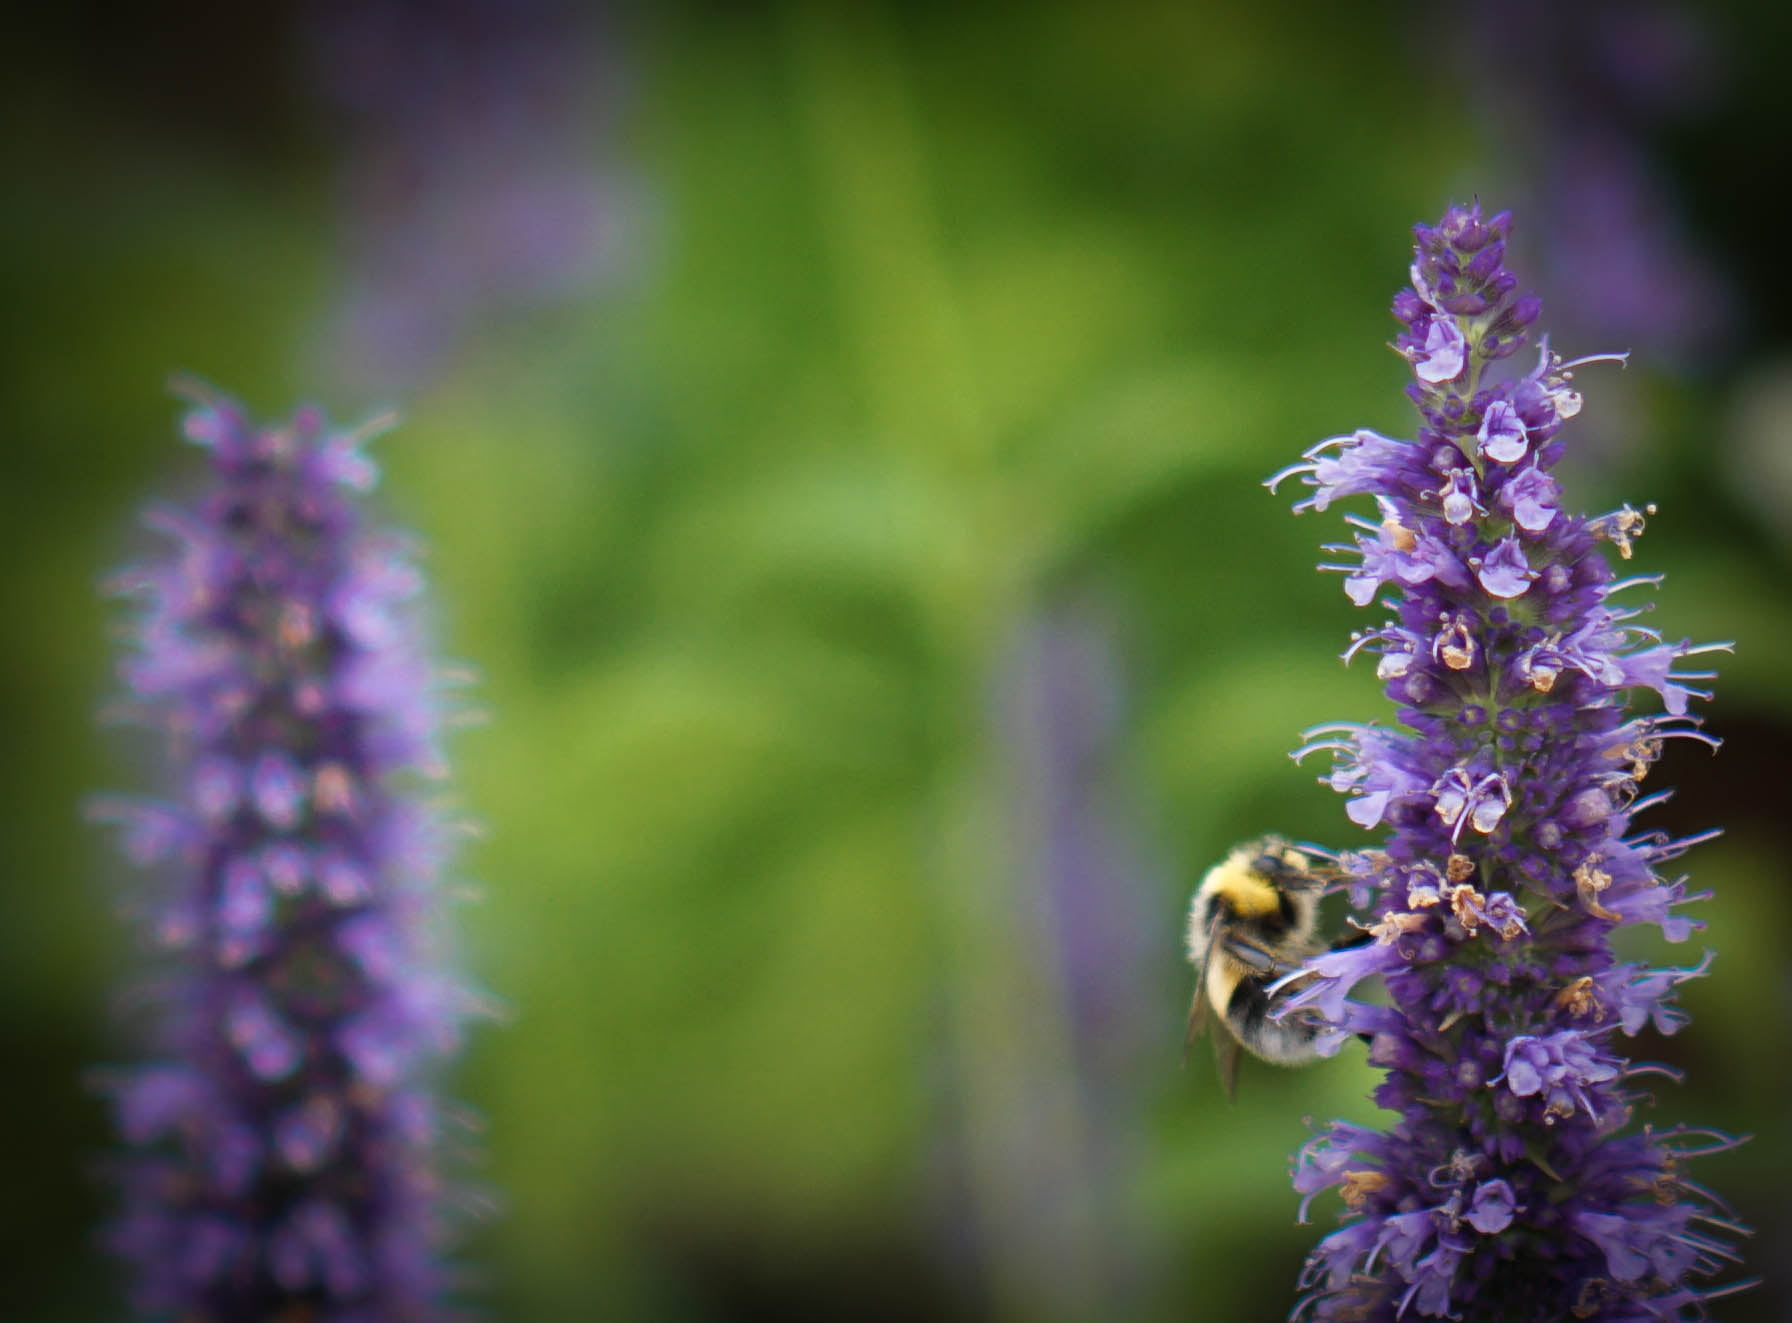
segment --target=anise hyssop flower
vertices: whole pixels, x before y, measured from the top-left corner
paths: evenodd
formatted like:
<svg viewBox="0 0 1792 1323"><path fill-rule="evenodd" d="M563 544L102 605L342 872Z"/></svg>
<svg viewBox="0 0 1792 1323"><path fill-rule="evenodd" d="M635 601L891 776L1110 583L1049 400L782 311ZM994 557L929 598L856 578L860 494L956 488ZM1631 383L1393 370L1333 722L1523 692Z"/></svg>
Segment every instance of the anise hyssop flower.
<svg viewBox="0 0 1792 1323"><path fill-rule="evenodd" d="M445 826L420 792L444 771L436 743L442 684L424 649L413 599L422 585L406 542L368 526L358 497L376 481L360 435L332 430L309 408L279 427L255 427L233 401L199 394L184 432L209 453L209 479L192 501L153 509L146 522L172 544L167 556L121 574L118 587L142 602L123 672L126 714L157 731L172 796L165 800L110 798L95 810L120 825L127 854L150 869L129 907L154 966L129 1001L148 1026L153 1062L103 1076L131 1152L118 1162L124 1207L109 1240L131 1270L133 1303L144 1316L194 1323L406 1323L439 1318L447 1281L440 1252L447 1205L438 1169L456 1127L435 1094L433 1072L454 1046L472 998L450 975L442 938Z"/></svg>
<svg viewBox="0 0 1792 1323"><path fill-rule="evenodd" d="M1510 219L1455 206L1434 227L1418 226L1411 280L1392 305L1420 419L1416 441L1359 431L1323 442L1270 484L1297 475L1311 490L1295 509L1322 511L1342 497L1369 496L1377 507L1331 565L1359 607L1382 601L1391 618L1354 638L1348 654L1371 653L1397 711L1395 725L1320 727L1296 756L1330 751L1329 784L1348 796L1347 815L1384 844L1340 857L1365 928L1363 942L1321 955L1291 979L1286 1007L1315 1006L1334 1024L1333 1045L1352 1033L1368 1038L1370 1062L1387 1071L1374 1099L1396 1116L1385 1132L1334 1122L1304 1147L1294 1167L1303 1213L1319 1190L1340 1190L1344 1224L1321 1241L1308 1262L1298 1316L1367 1322L1417 1316L1510 1323L1700 1320L1739 1228L1714 1197L1686 1177L1686 1159L1733 1142L1712 1132L1631 1127L1642 1098L1630 1082L1653 1067L1626 1061L1623 1040L1649 1023L1670 1034L1684 1022L1673 989L1708 966L1656 970L1616 958L1611 937L1621 924L1653 924L1676 943L1700 925L1679 913L1687 883L1661 871L1694 841L1633 830L1640 785L1667 738L1711 741L1687 708L1710 673L1675 669L1703 648L1659 638L1624 600L1659 577L1614 578L1606 547L1628 559L1644 516L1630 507L1593 519L1568 513L1552 469L1564 452L1563 430L1583 407L1574 373L1600 358L1564 361L1541 339L1528 372L1517 359L1541 310L1503 265ZM1349 999L1354 984L1378 974L1388 990L1385 1006ZM1633 691L1653 691L1666 711L1635 715L1626 706Z"/></svg>

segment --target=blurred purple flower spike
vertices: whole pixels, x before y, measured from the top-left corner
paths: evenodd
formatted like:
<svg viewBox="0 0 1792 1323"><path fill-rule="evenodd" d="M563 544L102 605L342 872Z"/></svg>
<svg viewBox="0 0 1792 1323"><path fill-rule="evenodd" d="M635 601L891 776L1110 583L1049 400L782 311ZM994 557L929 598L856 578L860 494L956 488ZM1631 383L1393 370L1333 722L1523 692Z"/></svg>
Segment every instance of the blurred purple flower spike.
<svg viewBox="0 0 1792 1323"><path fill-rule="evenodd" d="M1616 959L1612 933L1623 923L1652 923L1677 942L1699 925L1672 911L1694 895L1656 870L1696 842L1630 830L1640 784L1669 737L1716 744L1685 711L1709 673L1674 669L1707 648L1663 641L1613 599L1655 577L1615 581L1601 541L1628 559L1644 518L1630 507L1592 520L1565 512L1551 470L1563 454L1562 426L1581 410L1575 370L1541 341L1535 366L1524 375L1486 371L1521 348L1540 309L1502 265L1511 221L1467 206L1418 229L1411 285L1393 303L1422 425L1416 442L1398 442L1364 431L1323 444L1269 484L1297 475L1313 492L1295 508L1323 510L1338 496L1372 494L1378 505L1337 564L1353 602L1367 606L1389 588L1390 622L1358 636L1348 653L1374 651L1399 728L1341 725L1314 730L1297 757L1328 750L1354 822L1387 831L1385 847L1342 855L1353 897L1370 900L1366 944L1322 955L1294 976L1287 1008L1307 1006L1370 1042L1369 1061L1387 1071L1374 1099L1397 1116L1385 1133L1335 1122L1307 1143L1294 1164L1303 1213L1318 1190L1339 1189L1345 1222L1313 1251L1296 1317L1365 1323L1415 1316L1502 1322L1572 1319L1593 1323L1684 1323L1708 1317L1707 1301L1736 1289L1698 1284L1734 1261L1735 1219L1684 1171L1686 1159L1736 1141L1685 1129L1625 1131L1643 1098L1629 1081L1656 1068L1626 1061L1617 1041L1651 1023L1670 1033L1687 1018L1670 1004L1675 986L1707 968L1655 970ZM1653 689L1667 712L1626 717L1630 689ZM1351 999L1353 985L1374 976L1386 984L1387 1007Z"/></svg>
<svg viewBox="0 0 1792 1323"><path fill-rule="evenodd" d="M343 235L347 284L329 330L329 366L352 385L383 395L425 387L469 340L581 296L620 265L617 250L639 204L627 173L612 161L603 128L615 114L620 71L600 39L592 9L553 0L456 0L424 6L393 0L342 0L320 8L312 21L316 82L343 119Z"/></svg>
<svg viewBox="0 0 1792 1323"><path fill-rule="evenodd" d="M1666 127L1698 115L1721 96L1725 74L1720 25L1707 9L1673 0L1589 0L1569 6L1542 0L1510 0L1504 4L1451 10L1452 48L1475 69L1465 79L1507 164L1535 250L1540 280L1557 302L1557 330L1581 338L1624 343L1645 354L1656 369L1706 363L1725 347L1736 291L1686 225L1685 211L1659 158ZM1486 68L1499 68L1500 78L1480 76Z"/></svg>
<svg viewBox="0 0 1792 1323"><path fill-rule="evenodd" d="M334 431L309 407L280 427L255 427L236 402L194 388L184 433L208 453L210 480L190 503L154 509L145 522L171 540L170 554L120 574L116 588L142 602L122 672L127 715L162 734L172 800L98 800L93 814L122 828L125 852L153 876L128 906L156 966L137 998L159 1061L102 1075L131 1152L117 1162L124 1207L108 1242L131 1269L133 1305L145 1316L228 1322L405 1323L444 1318L449 1276L441 1253L454 1218L439 1167L466 1124L443 1109L432 1079L478 1000L452 977L444 939L446 826L418 792L444 770L437 742L444 682L425 649L415 602L421 583L407 542L368 525L357 498L377 480L360 432Z"/></svg>

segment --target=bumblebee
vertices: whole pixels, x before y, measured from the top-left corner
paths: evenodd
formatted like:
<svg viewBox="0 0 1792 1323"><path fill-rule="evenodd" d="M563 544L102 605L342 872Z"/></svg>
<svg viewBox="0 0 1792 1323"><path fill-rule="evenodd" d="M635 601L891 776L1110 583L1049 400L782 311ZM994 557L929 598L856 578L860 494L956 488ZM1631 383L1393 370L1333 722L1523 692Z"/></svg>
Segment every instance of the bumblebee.
<svg viewBox="0 0 1792 1323"><path fill-rule="evenodd" d="M1270 985L1328 946L1316 935L1320 897L1328 879L1326 872L1283 838L1271 835L1240 845L1206 874L1192 897L1187 926L1187 957L1198 975L1188 1023L1187 1044L1203 1033L1211 1013L1224 1029L1213 1036L1219 1075L1228 1096L1235 1096L1240 1048L1267 1062L1294 1067L1318 1059L1314 1043L1324 1027L1316 1012L1300 1009L1281 1019L1271 1019Z"/></svg>

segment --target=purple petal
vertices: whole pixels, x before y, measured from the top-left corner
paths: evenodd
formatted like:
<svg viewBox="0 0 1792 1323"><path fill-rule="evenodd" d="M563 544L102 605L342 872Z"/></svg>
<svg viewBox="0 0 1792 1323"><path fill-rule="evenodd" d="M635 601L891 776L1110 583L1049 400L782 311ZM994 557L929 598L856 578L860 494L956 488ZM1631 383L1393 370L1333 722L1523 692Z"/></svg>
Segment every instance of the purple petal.
<svg viewBox="0 0 1792 1323"><path fill-rule="evenodd" d="M1488 406L1478 433L1479 447L1482 454L1500 463L1511 464L1523 458L1527 450L1528 438L1522 421L1511 404L1501 398Z"/></svg>
<svg viewBox="0 0 1792 1323"><path fill-rule="evenodd" d="M1521 546L1515 538L1509 537L1501 540L1483 562L1477 572L1477 577L1482 587L1492 596L1503 599L1513 599L1523 595L1537 575L1530 567Z"/></svg>
<svg viewBox="0 0 1792 1323"><path fill-rule="evenodd" d="M1514 1194L1509 1184L1502 1178L1481 1183L1477 1188L1465 1220L1483 1234L1495 1235L1505 1230L1513 1222L1516 1206Z"/></svg>
<svg viewBox="0 0 1792 1323"><path fill-rule="evenodd" d="M1433 317L1423 348L1415 357L1414 364L1415 375L1422 381L1434 385L1453 380L1460 375L1466 363L1466 340L1453 318L1443 315Z"/></svg>
<svg viewBox="0 0 1792 1323"><path fill-rule="evenodd" d="M1539 533L1548 528L1558 512L1559 490L1553 480L1535 467L1519 472L1502 487L1499 499L1511 512L1515 523L1528 532Z"/></svg>
<svg viewBox="0 0 1792 1323"><path fill-rule="evenodd" d="M252 794L256 808L265 822L279 830L289 830L298 824L305 797L303 777L294 759L281 749L265 751L256 761L252 776Z"/></svg>

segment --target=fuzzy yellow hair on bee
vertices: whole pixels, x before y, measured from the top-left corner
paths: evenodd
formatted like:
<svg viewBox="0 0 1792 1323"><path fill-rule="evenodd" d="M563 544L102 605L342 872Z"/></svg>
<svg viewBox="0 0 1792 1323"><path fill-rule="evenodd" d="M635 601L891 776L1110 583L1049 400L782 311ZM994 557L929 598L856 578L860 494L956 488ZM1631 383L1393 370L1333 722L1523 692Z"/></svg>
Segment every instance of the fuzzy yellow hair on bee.
<svg viewBox="0 0 1792 1323"><path fill-rule="evenodd" d="M1229 1096L1235 1094L1238 1057L1241 1048L1268 1062L1283 1065L1302 1065L1319 1057L1314 1044L1323 1026L1316 1014L1300 1010L1282 1019L1271 1018L1270 984L1327 947L1316 935L1320 897L1327 879L1309 856L1282 838L1272 835L1242 844L1206 873L1191 899L1187 929L1187 957L1198 972L1187 1032L1190 1043L1204 1031L1211 1014L1222 1028L1213 1036L1220 1078Z"/></svg>

